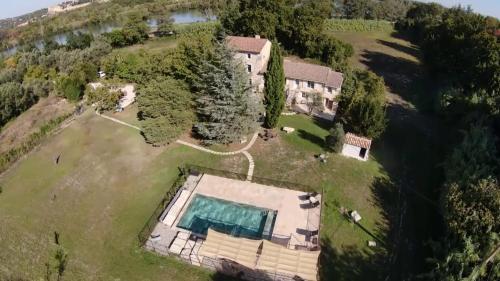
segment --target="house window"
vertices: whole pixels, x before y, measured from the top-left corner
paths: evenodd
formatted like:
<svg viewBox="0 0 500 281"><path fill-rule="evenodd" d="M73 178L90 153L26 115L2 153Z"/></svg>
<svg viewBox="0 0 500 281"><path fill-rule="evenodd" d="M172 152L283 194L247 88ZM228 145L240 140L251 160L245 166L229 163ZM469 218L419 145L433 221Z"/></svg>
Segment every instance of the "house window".
<svg viewBox="0 0 500 281"><path fill-rule="evenodd" d="M249 74L250 73L252 72L252 67L249 63L247 66L247 70Z"/></svg>
<svg viewBox="0 0 500 281"><path fill-rule="evenodd" d="M328 87L328 89L327 87L328 93L332 93L332 87Z"/></svg>
<svg viewBox="0 0 500 281"><path fill-rule="evenodd" d="M307 94L304 92L301 93L302 98L307 98Z"/></svg>
<svg viewBox="0 0 500 281"><path fill-rule="evenodd" d="M314 82L310 81L307 82L308 88L314 88Z"/></svg>
<svg viewBox="0 0 500 281"><path fill-rule="evenodd" d="M251 87L252 83L252 79L249 79L249 84Z"/></svg>
<svg viewBox="0 0 500 281"><path fill-rule="evenodd" d="M251 54L249 52L247 55L248 60L249 59L251 58Z"/></svg>
<svg viewBox="0 0 500 281"><path fill-rule="evenodd" d="M300 84L300 82L297 78L295 81L295 85L298 87Z"/></svg>

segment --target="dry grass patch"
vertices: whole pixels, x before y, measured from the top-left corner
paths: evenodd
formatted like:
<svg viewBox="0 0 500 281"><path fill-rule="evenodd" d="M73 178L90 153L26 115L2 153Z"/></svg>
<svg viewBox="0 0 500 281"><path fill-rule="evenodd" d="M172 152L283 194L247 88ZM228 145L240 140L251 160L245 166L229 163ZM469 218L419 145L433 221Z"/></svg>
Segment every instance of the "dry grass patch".
<svg viewBox="0 0 500 281"><path fill-rule="evenodd" d="M20 145L33 133L37 131L42 126L49 121L58 117L71 113L75 107L65 99L53 96L45 98L41 98L38 103L33 106L25 112L4 126L0 133L0 154Z"/></svg>

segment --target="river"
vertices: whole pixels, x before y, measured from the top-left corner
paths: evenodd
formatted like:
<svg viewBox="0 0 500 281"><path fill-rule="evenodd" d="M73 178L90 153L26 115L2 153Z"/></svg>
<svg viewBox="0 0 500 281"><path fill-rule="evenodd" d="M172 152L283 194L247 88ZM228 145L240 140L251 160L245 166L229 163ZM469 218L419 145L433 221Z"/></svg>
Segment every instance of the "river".
<svg viewBox="0 0 500 281"><path fill-rule="evenodd" d="M61 45L65 45L67 42L67 38L70 33L75 33L79 32L86 33L90 33L95 36L120 28L120 25L117 23L108 23L106 24L91 26L74 30L69 32L66 32L59 34L54 35L50 38ZM214 15L208 16L198 10L180 10L171 12L171 17L173 20L174 24L186 24L200 22L204 22L211 21L216 19ZM17 50L19 46L15 46L0 52L0 54L4 56L10 56L14 54ZM157 27L157 19L153 18L146 21L150 28L154 28ZM39 49L43 48L43 40L38 40L34 43Z"/></svg>

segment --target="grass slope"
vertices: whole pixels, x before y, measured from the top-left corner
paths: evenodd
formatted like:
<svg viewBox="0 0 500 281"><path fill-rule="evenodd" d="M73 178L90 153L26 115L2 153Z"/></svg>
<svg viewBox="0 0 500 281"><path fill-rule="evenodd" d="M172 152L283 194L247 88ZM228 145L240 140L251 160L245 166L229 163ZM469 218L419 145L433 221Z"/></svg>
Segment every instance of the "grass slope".
<svg viewBox="0 0 500 281"><path fill-rule="evenodd" d="M176 178L178 166L187 163L224 168L244 173L247 165L241 156L223 158L175 145L165 148L153 148L145 143L137 131L88 113L33 153L2 179L3 192L0 197L0 276L19 275L31 279L37 279L43 276L44 264L53 253L53 231L59 231L61 243L69 251L69 263L65 275L68 280L210 280L210 274L201 269L187 266L173 259L156 257L139 249L137 242L137 234L151 214L162 196ZM60 154L60 165L55 165L53 159Z"/></svg>

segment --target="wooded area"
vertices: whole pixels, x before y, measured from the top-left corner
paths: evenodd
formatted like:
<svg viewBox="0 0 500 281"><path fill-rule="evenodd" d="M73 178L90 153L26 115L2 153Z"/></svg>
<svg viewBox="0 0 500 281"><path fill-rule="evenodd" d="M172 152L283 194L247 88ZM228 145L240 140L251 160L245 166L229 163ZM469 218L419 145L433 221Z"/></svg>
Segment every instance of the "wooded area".
<svg viewBox="0 0 500 281"><path fill-rule="evenodd" d="M500 27L499 20L473 13L470 9L456 8L447 9L436 4L418 4L413 5L406 17L397 23L398 30L407 34L421 47L424 54L424 62L433 78L434 85L433 94L435 114L439 115L450 128L447 140L451 147L444 167L445 179L441 193L441 207L444 214L446 233L435 247L434 269L425 276L433 280L498 280L500 276L500 265L498 258L487 264L483 262L500 245L500 187L498 183L499 167L499 154L498 150L500 131L499 105L500 99L500 43L494 32Z"/></svg>

